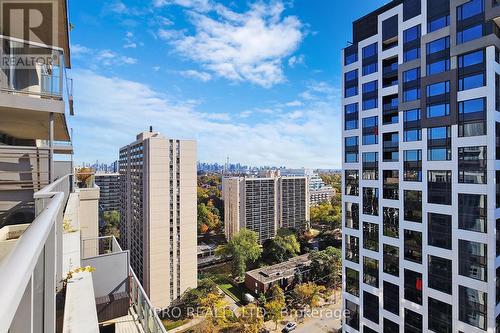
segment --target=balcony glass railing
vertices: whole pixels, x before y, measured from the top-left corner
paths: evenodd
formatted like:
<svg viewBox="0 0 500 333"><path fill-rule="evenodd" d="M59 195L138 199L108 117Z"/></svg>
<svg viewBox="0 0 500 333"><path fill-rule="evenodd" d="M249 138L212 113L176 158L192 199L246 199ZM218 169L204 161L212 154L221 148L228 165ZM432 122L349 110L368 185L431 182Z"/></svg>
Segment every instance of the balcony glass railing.
<svg viewBox="0 0 500 333"><path fill-rule="evenodd" d="M2 44L0 51L1 62L0 67L0 92L24 94L31 96L38 97L58 99L62 99L63 89L64 58L62 49L52 48L29 42L4 36L0 36L0 40Z"/></svg>

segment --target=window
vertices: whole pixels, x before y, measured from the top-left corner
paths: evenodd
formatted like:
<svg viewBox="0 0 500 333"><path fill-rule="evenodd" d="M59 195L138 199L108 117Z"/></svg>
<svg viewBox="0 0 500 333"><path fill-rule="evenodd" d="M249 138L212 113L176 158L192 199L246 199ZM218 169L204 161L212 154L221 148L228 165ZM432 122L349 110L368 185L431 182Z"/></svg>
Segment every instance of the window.
<svg viewBox="0 0 500 333"><path fill-rule="evenodd" d="M417 67L403 72L403 82L406 83L418 80L420 79L420 67Z"/></svg>
<svg viewBox="0 0 500 333"><path fill-rule="evenodd" d="M421 139L421 114L420 109L413 109L411 110L404 111L404 138L403 138L405 142L420 141Z"/></svg>
<svg viewBox="0 0 500 333"><path fill-rule="evenodd" d="M379 286L379 271L378 260L373 259L365 256L364 258L363 256L363 281L364 283L372 286L378 288Z"/></svg>
<svg viewBox="0 0 500 333"><path fill-rule="evenodd" d="M428 255L428 287L452 295L452 264L451 260L435 256Z"/></svg>
<svg viewBox="0 0 500 333"><path fill-rule="evenodd" d="M427 105L427 118L432 118L437 117L448 116L450 113L450 104L448 103L440 103L436 104L431 104Z"/></svg>
<svg viewBox="0 0 500 333"><path fill-rule="evenodd" d="M458 202L459 212L458 216L459 218L459 228L465 230L480 232L486 233L487 219L487 211L486 207L487 203L487 195L471 194L465 194L459 193L459 204Z"/></svg>
<svg viewBox="0 0 500 333"><path fill-rule="evenodd" d="M384 170L383 173L383 199L398 200L399 198L399 171L397 170Z"/></svg>
<svg viewBox="0 0 500 333"><path fill-rule="evenodd" d="M449 215L440 214L436 213L428 213L428 244L432 246L451 250L452 246L452 217Z"/></svg>
<svg viewBox="0 0 500 333"><path fill-rule="evenodd" d="M400 332L398 324L386 318L384 318L383 321L383 332L386 333L398 333ZM405 4L409 1L405 1L404 4ZM420 1L419 2L420 4Z"/></svg>
<svg viewBox="0 0 500 333"><path fill-rule="evenodd" d="M378 224L363 222L363 248L366 249L376 252L380 251L379 250L379 241L378 237L379 233L379 228Z"/></svg>
<svg viewBox="0 0 500 333"><path fill-rule="evenodd" d="M483 13L484 11L484 0L471 0L457 7L457 20L459 21L464 20Z"/></svg>
<svg viewBox="0 0 500 333"><path fill-rule="evenodd" d="M403 61L408 62L420 58L420 42L421 32L420 25L408 29L403 32L403 39L404 43L403 48L404 51L403 56Z"/></svg>
<svg viewBox="0 0 500 333"><path fill-rule="evenodd" d="M459 78L459 91L470 90L468 89L473 89L485 86L486 82L486 78L484 73L478 73L472 75L466 76Z"/></svg>
<svg viewBox="0 0 500 333"><path fill-rule="evenodd" d="M457 44L460 44L465 43L472 40L480 38L483 36L483 23L479 23L479 24L464 29L459 31L457 31Z"/></svg>
<svg viewBox="0 0 500 333"><path fill-rule="evenodd" d="M358 230L359 228L359 205L356 203L345 202L345 219L346 227L349 228Z"/></svg>
<svg viewBox="0 0 500 333"><path fill-rule="evenodd" d="M450 82L448 81L443 81L445 82L440 82L429 85L427 85L427 97L430 97L442 95L446 94L450 92Z"/></svg>
<svg viewBox="0 0 500 333"><path fill-rule="evenodd" d="M465 276L474 279L482 281L487 282L487 245L482 243L464 240L459 240L459 275Z"/></svg>
<svg viewBox="0 0 500 333"><path fill-rule="evenodd" d="M473 136L486 135L486 98L479 98L477 99L467 100L458 103L459 114L458 127L458 133L459 137L468 137Z"/></svg>
<svg viewBox="0 0 500 333"><path fill-rule="evenodd" d="M397 85L398 83L398 58L397 56L392 58L386 59L384 59L382 63L383 65L383 87L387 87Z"/></svg>
<svg viewBox="0 0 500 333"><path fill-rule="evenodd" d="M357 62L358 60L357 45L352 45L354 46L349 47L344 50L344 65L346 66L353 63Z"/></svg>
<svg viewBox="0 0 500 333"><path fill-rule="evenodd" d="M346 324L356 330L359 330L359 305L346 299L346 309L350 315L346 316L345 315Z"/></svg>
<svg viewBox="0 0 500 333"><path fill-rule="evenodd" d="M458 68L462 69L465 68L473 66L479 67L483 67L481 66L476 66L479 65L484 65L485 61L485 51L486 50L483 49L479 50L468 53L458 56Z"/></svg>
<svg viewBox="0 0 500 333"><path fill-rule="evenodd" d="M383 161L386 162L397 162L399 159L399 133L397 132L391 132L389 133L384 133L383 136Z"/></svg>
<svg viewBox="0 0 500 333"><path fill-rule="evenodd" d="M444 58L446 59L442 59L436 60L427 64L427 73L429 76L432 75L442 73L450 70L450 59L448 58Z"/></svg>
<svg viewBox="0 0 500 333"><path fill-rule="evenodd" d="M384 273L390 274L395 276L399 276L399 250L397 247L385 244L383 246L383 269Z"/></svg>
<svg viewBox="0 0 500 333"><path fill-rule="evenodd" d="M345 235L345 256L346 260L353 261L351 262L359 263L359 238L354 236L349 235Z"/></svg>
<svg viewBox="0 0 500 333"><path fill-rule="evenodd" d="M359 175L358 170L346 170L345 173L345 194L348 195L355 196L359 196Z"/></svg>
<svg viewBox="0 0 500 333"><path fill-rule="evenodd" d="M470 147L458 147L458 161L459 183L478 184L487 184L487 150L486 146L474 146Z"/></svg>
<svg viewBox="0 0 500 333"><path fill-rule="evenodd" d="M362 176L364 180L378 180L378 153L376 152L367 152L362 154L362 162L363 172Z"/></svg>
<svg viewBox="0 0 500 333"><path fill-rule="evenodd" d="M346 291L351 294L357 297L359 297L359 272L355 270L348 267L345 268L346 282Z"/></svg>
<svg viewBox="0 0 500 333"><path fill-rule="evenodd" d="M420 305L422 305L422 274L412 271L408 269L404 269L404 297L405 299Z"/></svg>
<svg viewBox="0 0 500 333"><path fill-rule="evenodd" d="M426 47L427 61L427 75L432 75L448 71L450 68L450 50L449 52L450 44L450 40L449 36L432 41L428 43Z"/></svg>
<svg viewBox="0 0 500 333"><path fill-rule="evenodd" d="M428 128L428 161L442 161L451 160L451 130L450 126L444 126L442 127L438 127Z"/></svg>
<svg viewBox="0 0 500 333"><path fill-rule="evenodd" d="M446 170L434 171L428 171L428 203L437 204L447 205L451 205L452 184L451 181L451 171Z"/></svg>
<svg viewBox="0 0 500 333"><path fill-rule="evenodd" d="M379 197L378 192L378 188L364 187L363 190L363 214L370 215L378 216L378 199Z"/></svg>
<svg viewBox="0 0 500 333"><path fill-rule="evenodd" d="M358 70L356 69L345 73L344 76L345 81L346 83L352 81L357 80L358 78Z"/></svg>
<svg viewBox="0 0 500 333"><path fill-rule="evenodd" d="M408 221L416 222L421 223L422 221L422 192L415 190L404 190L404 219Z"/></svg>
<svg viewBox="0 0 500 333"><path fill-rule="evenodd" d="M399 286L385 281L383 283L383 308L388 311L397 315L399 315L399 298L400 300L399 291Z"/></svg>
<svg viewBox="0 0 500 333"><path fill-rule="evenodd" d="M428 324L428 328L435 332L452 333L452 307L451 305L435 299L429 297L428 302L428 317L429 319Z"/></svg>
<svg viewBox="0 0 500 333"><path fill-rule="evenodd" d="M428 43L427 44L427 55L431 55L440 52L444 51L450 48L450 37L448 36L433 41Z"/></svg>
<svg viewBox="0 0 500 333"><path fill-rule="evenodd" d="M472 326L478 327L483 330L486 330L487 324L487 293L482 292L474 289L465 287L463 286L459 286L459 320Z"/></svg>
<svg viewBox="0 0 500 333"><path fill-rule="evenodd" d="M365 291L363 291L363 305L364 303L363 312L363 317L373 322L378 324L379 322L379 301L378 297L372 294Z"/></svg>
<svg viewBox="0 0 500 333"><path fill-rule="evenodd" d="M369 58L377 55L378 53L377 43L373 43L363 48L362 51L363 59Z"/></svg>
<svg viewBox="0 0 500 333"><path fill-rule="evenodd" d="M363 48L362 51L363 61L363 65L362 72L363 76L368 75L374 73L378 71L378 58L377 60L378 52L378 44L374 43Z"/></svg>
<svg viewBox="0 0 500 333"><path fill-rule="evenodd" d="M383 124L385 125L390 124L394 124L398 123L399 119L399 114L398 109L399 101L398 96L399 95L396 94L392 95L388 95L383 97Z"/></svg>
<svg viewBox="0 0 500 333"><path fill-rule="evenodd" d="M357 163L358 161L358 151L359 147L358 144L358 138L357 136L353 136L351 137L346 137L345 140L345 163Z"/></svg>
<svg viewBox="0 0 500 333"><path fill-rule="evenodd" d="M363 110L367 110L375 108L379 107L378 106L378 82L377 80L365 83L362 87L363 91Z"/></svg>
<svg viewBox="0 0 500 333"><path fill-rule="evenodd" d="M429 33L443 28L449 25L450 23L450 16L448 15L433 20L428 23L428 31Z"/></svg>
<svg viewBox="0 0 500 333"><path fill-rule="evenodd" d="M394 238L398 238L399 236L399 210L398 208L388 207L384 207L383 210L383 228L384 228L383 232L384 236L386 236Z"/></svg>
<svg viewBox="0 0 500 333"><path fill-rule="evenodd" d="M405 324L404 331L406 333L421 333L422 331L422 315L419 314L415 312L405 308L404 313L404 326Z"/></svg>
<svg viewBox="0 0 500 333"><path fill-rule="evenodd" d="M344 113L345 125L345 130L350 130L357 129L358 127L358 103L355 103L351 104L345 105L344 109L345 115Z"/></svg>
<svg viewBox="0 0 500 333"><path fill-rule="evenodd" d="M404 229L404 259L410 261L415 262L421 264L422 262L422 233L417 231L410 230Z"/></svg>
<svg viewBox="0 0 500 333"><path fill-rule="evenodd" d="M362 122L363 128L363 145L367 145L376 144L378 143L378 116L373 116L375 117L371 117L363 118Z"/></svg>
<svg viewBox="0 0 500 333"><path fill-rule="evenodd" d="M404 150L404 181L422 182L422 150Z"/></svg>

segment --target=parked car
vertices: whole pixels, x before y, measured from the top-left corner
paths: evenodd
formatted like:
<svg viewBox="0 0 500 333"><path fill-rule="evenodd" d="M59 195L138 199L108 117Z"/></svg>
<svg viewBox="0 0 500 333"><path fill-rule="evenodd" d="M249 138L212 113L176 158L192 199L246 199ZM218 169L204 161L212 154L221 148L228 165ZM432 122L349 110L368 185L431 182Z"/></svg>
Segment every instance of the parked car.
<svg viewBox="0 0 500 333"><path fill-rule="evenodd" d="M290 332L296 329L297 325L296 323L292 322L288 322L283 329L282 332Z"/></svg>

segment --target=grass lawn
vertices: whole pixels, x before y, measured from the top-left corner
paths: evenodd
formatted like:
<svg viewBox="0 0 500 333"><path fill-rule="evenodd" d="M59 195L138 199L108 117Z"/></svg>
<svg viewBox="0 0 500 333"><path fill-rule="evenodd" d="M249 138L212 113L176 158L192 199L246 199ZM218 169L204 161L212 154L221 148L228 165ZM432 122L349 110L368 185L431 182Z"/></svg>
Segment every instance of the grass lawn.
<svg viewBox="0 0 500 333"><path fill-rule="evenodd" d="M174 321L170 320L162 320L162 322L164 326L167 331L174 329L183 325L190 321L188 320L190 319L185 319L181 320Z"/></svg>
<svg viewBox="0 0 500 333"><path fill-rule="evenodd" d="M205 278L209 278L213 281L230 297L235 301L242 304L243 300L243 294L247 292L245 288L243 283L239 284L235 284L231 278L229 272L221 273L208 273L204 272L204 274L200 277Z"/></svg>

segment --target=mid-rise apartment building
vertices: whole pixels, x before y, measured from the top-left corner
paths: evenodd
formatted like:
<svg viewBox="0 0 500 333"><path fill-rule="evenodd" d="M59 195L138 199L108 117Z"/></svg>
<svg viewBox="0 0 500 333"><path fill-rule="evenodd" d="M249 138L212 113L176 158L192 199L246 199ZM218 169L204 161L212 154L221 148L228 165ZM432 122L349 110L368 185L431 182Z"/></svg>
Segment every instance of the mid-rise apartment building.
<svg viewBox="0 0 500 333"><path fill-rule="evenodd" d="M395 0L354 22L352 45L343 50L343 225L343 307L349 311L344 320L343 331L348 332L499 332L499 263L499 226L500 138L500 8L498 0Z"/></svg>
<svg viewBox="0 0 500 333"><path fill-rule="evenodd" d="M309 220L309 199L307 177L282 177L277 173L267 175L270 177L224 177L222 181L224 208L225 233L228 240L243 228L257 232L261 243L276 236L278 228L298 228Z"/></svg>
<svg viewBox="0 0 500 333"><path fill-rule="evenodd" d="M95 173L95 183L100 189L99 209L101 212L118 211L120 210L120 190L119 173Z"/></svg>
<svg viewBox="0 0 500 333"><path fill-rule="evenodd" d="M168 139L153 130L138 134L135 141L120 149L119 165L121 202L120 217L120 243L123 248L130 250L131 265L155 307L165 308L180 297L186 289L197 287L197 264L196 153L196 141Z"/></svg>
<svg viewBox="0 0 500 333"><path fill-rule="evenodd" d="M310 169L306 169L281 169L280 174L284 176L290 176L307 177L309 186L309 194L310 198L309 200L311 207L320 203L330 201L334 197L336 192L334 188L330 185L326 185L320 176L314 170Z"/></svg>

